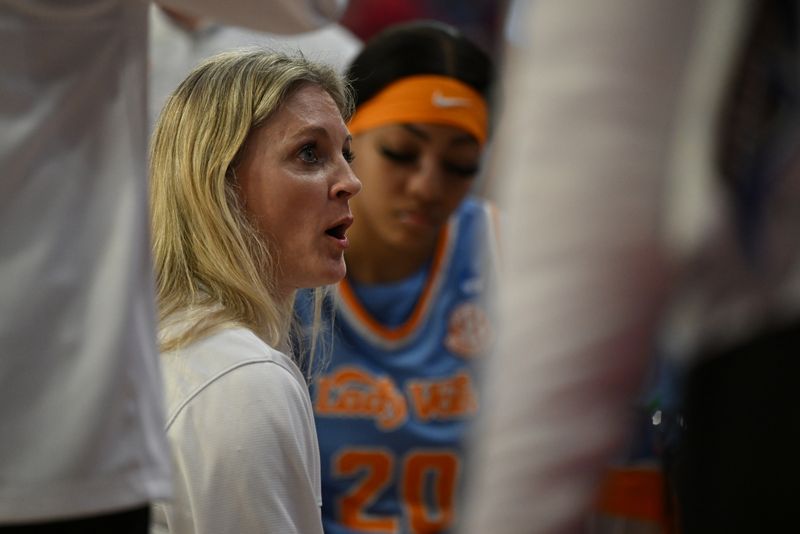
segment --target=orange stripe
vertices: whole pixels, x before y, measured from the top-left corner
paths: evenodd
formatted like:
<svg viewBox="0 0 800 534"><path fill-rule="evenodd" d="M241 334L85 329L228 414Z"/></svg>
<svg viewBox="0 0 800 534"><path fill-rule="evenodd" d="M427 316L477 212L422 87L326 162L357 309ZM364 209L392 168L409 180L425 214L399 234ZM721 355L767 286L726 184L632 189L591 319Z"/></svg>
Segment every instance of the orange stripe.
<svg viewBox="0 0 800 534"><path fill-rule="evenodd" d="M604 514L635 519L652 522L663 526L667 525L667 514L665 508L665 480L660 470L653 468L614 468L607 473L601 485L595 509Z"/></svg>
<svg viewBox="0 0 800 534"><path fill-rule="evenodd" d="M449 236L449 225L446 225L442 231L436 247L432 267L421 296L408 320L404 323L393 328L387 327L379 322L362 306L346 277L338 284L339 294L346 305L357 317L363 323L376 334L390 341L396 341L403 338L412 332L418 325L426 308L435 281L440 270Z"/></svg>

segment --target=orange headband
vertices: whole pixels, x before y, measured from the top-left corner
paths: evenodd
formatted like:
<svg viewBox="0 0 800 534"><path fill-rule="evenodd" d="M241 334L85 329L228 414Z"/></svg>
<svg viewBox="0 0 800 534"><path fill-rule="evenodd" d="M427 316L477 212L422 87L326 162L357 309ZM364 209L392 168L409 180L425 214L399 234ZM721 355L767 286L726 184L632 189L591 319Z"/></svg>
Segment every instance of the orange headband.
<svg viewBox="0 0 800 534"><path fill-rule="evenodd" d="M486 141L488 125L488 113L485 100L478 92L465 84L452 78L436 75L419 75L401 79L387 86L377 94L358 108L348 125L351 134L356 134L369 129L394 123L403 123L416 122L442 124L459 127L470 133L482 144Z"/></svg>

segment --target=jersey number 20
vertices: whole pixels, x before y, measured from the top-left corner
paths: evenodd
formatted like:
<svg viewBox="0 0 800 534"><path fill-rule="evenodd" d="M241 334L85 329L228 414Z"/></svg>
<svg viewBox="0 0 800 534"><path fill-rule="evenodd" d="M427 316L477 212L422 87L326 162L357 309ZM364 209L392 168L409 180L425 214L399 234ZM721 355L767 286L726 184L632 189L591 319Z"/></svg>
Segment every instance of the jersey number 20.
<svg viewBox="0 0 800 534"><path fill-rule="evenodd" d="M443 531L452 525L456 482L459 471L459 457L448 451L415 450L406 454L402 459L397 496L408 520L410 531L415 534L431 534ZM381 533L399 533L399 517L369 515L366 510L388 486L395 471L395 455L383 449L346 449L335 457L333 468L335 476L351 476L364 473L350 491L339 500L340 522L349 528L358 531Z"/></svg>

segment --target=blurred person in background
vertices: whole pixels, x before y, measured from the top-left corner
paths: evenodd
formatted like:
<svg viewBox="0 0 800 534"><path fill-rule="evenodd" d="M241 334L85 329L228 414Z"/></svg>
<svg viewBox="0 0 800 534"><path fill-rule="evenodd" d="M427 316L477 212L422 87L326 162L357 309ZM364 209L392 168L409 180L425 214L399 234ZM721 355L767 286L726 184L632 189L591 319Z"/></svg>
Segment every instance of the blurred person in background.
<svg viewBox="0 0 800 534"><path fill-rule="evenodd" d="M354 168L365 188L352 204L355 219L345 254L349 274L337 287L330 362L314 383L312 394L322 457L323 523L327 534L374 532L447 532L458 515L456 502L464 476L463 440L480 403L475 370L491 347L493 330L489 299L496 269L494 211L486 202L469 195L480 168L489 129L493 68L489 57L455 28L426 20L391 27L369 41L347 71L356 95L356 111L348 126L353 136Z"/></svg>
<svg viewBox="0 0 800 534"><path fill-rule="evenodd" d="M156 343L153 289L147 225L146 188L147 79L147 3L127 0L4 0L0 9L0 103L2 181L0 185L0 487L0 530L28 532L147 532L150 501L170 496L170 479ZM318 28L341 14L345 1L249 0L215 1L170 0L164 4L193 14L263 30L297 32Z"/></svg>
<svg viewBox="0 0 800 534"><path fill-rule="evenodd" d="M654 345L657 324L662 349L687 361L688 377L683 402L685 431L675 472L682 533L787 532L797 523L794 510L798 475L796 412L793 392L800 346L800 209L797 2L780 0L677 2L618 0L590 6L584 2L543 0L519 9L529 48L517 51L508 62L507 116L497 140L498 175L506 178L501 195L509 211L499 350L488 366L484 414L474 459L475 472L462 533L582 533L603 470L625 440L630 424L629 409Z"/></svg>
<svg viewBox="0 0 800 534"><path fill-rule="evenodd" d="M287 53L302 52L304 56L311 60L331 65L342 73L361 47L361 41L340 24L333 23L301 33L288 35L279 33L270 33L222 24L207 18L191 16L177 10L153 4L150 8L149 60L150 64L150 124L153 125L168 96L189 73L192 69L205 59L218 53L238 48L258 47Z"/></svg>

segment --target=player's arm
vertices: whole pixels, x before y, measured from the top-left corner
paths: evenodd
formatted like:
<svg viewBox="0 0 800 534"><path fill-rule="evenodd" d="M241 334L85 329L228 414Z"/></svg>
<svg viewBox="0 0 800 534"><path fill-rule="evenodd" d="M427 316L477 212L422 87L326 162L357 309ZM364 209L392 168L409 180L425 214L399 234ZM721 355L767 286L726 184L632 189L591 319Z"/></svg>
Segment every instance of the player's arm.
<svg viewBox="0 0 800 534"><path fill-rule="evenodd" d="M482 407L485 418L480 433L471 499L466 506L465 533L578 533L594 495L596 481L624 437L627 411L648 359L664 264L660 254L658 213L680 84L694 17L694 1L609 0L601 6L572 0L534 2L525 20L530 49L509 61L506 106L510 111L495 144L508 212L500 349L487 363L489 369Z"/></svg>

